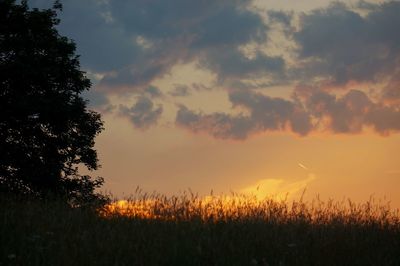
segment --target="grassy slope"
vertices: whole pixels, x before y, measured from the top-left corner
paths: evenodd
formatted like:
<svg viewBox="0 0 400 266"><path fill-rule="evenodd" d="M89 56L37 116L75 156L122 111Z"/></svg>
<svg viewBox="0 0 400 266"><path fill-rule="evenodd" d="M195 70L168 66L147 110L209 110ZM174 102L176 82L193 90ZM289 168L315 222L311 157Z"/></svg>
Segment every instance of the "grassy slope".
<svg viewBox="0 0 400 266"><path fill-rule="evenodd" d="M299 214L307 212L301 211L296 213L296 217L287 213L281 214L291 219L267 219L258 213L242 218L228 217L224 219L203 221L197 217L172 221L153 220L116 216L109 218L102 218L89 210L70 209L57 203L19 202L2 198L0 202L0 265L400 265L400 226L397 218L381 215L379 219L360 219L348 216L323 214L317 223ZM361 212L355 210L356 215L363 216ZM320 219L326 216L331 218Z"/></svg>

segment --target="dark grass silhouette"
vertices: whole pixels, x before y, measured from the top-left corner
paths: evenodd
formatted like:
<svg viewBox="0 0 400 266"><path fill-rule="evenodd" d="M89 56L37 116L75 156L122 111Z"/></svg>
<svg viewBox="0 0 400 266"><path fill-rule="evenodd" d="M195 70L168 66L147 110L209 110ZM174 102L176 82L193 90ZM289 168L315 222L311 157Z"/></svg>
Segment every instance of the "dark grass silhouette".
<svg viewBox="0 0 400 266"><path fill-rule="evenodd" d="M185 193L179 196L169 197L157 194L148 195L139 193L128 200L129 204L106 205L96 210L88 208L70 208L64 202L24 201L2 197L0 201L0 265L7 265L400 265L400 221L398 211L391 210L388 204L381 204L372 199L364 204L355 204L351 202L324 202L317 200L307 203L300 201L288 202L269 199L258 201L253 197L237 195L226 197L213 197L201 198L189 193Z"/></svg>

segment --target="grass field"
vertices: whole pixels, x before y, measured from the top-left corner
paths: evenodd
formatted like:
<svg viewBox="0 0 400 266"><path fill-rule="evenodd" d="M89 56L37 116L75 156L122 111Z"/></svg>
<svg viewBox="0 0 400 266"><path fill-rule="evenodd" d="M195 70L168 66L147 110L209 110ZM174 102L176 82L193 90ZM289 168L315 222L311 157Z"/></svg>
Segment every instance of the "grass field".
<svg viewBox="0 0 400 266"><path fill-rule="evenodd" d="M252 197L236 195L228 196L210 196L203 199L187 192L174 198L155 194L149 195L139 193L127 201L116 202L95 211L89 209L71 208L57 201L45 202L18 200L8 197L0 196L0 265L400 265L400 221L398 212L390 209L388 205L376 203L372 200L364 204L357 205L348 201L339 203L331 201L297 202L275 201L271 199L259 201Z"/></svg>

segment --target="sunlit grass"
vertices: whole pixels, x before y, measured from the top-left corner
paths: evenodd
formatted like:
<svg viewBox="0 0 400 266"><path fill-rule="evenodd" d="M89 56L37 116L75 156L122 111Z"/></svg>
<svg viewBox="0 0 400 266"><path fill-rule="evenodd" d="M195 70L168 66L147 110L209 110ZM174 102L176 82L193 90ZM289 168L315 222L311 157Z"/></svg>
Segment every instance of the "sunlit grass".
<svg viewBox="0 0 400 266"><path fill-rule="evenodd" d="M400 222L399 210L391 208L389 202L380 201L373 198L364 203L354 203L350 199L341 201L329 200L325 202L317 197L309 202L303 201L302 196L299 200L278 199L272 196L261 199L254 195L243 194L217 195L212 195L201 197L190 192L185 192L178 196L167 196L155 193L151 194L143 194L139 192L129 198L122 200L115 200L99 210L100 216L108 218L117 217L125 217L133 219L142 219L172 221L187 221L198 220L204 222L212 222L247 221L251 220L255 221L274 222L283 224L298 221L314 224L328 224L333 222L345 224L353 223L361 225L373 223L383 225L398 226Z"/></svg>

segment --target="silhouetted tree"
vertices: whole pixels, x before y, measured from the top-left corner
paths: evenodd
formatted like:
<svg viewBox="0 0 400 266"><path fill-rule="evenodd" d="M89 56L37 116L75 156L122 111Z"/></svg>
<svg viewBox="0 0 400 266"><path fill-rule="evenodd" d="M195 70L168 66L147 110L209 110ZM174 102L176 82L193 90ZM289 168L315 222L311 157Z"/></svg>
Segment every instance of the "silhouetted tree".
<svg viewBox="0 0 400 266"><path fill-rule="evenodd" d="M56 11L62 9L57 0L51 9L30 9L25 0L19 4L12 0L0 0L0 190L9 192L33 195L41 198L51 195L59 195L71 200L89 201L98 197L94 190L103 184L103 178L92 178L87 175L81 175L77 168L83 166L92 171L99 167L96 151L94 149L94 139L104 127L98 113L88 110L87 103L80 95L84 90L90 89L91 83L80 69L79 59L75 52L75 43L69 39L59 35L56 26L59 22Z"/></svg>

